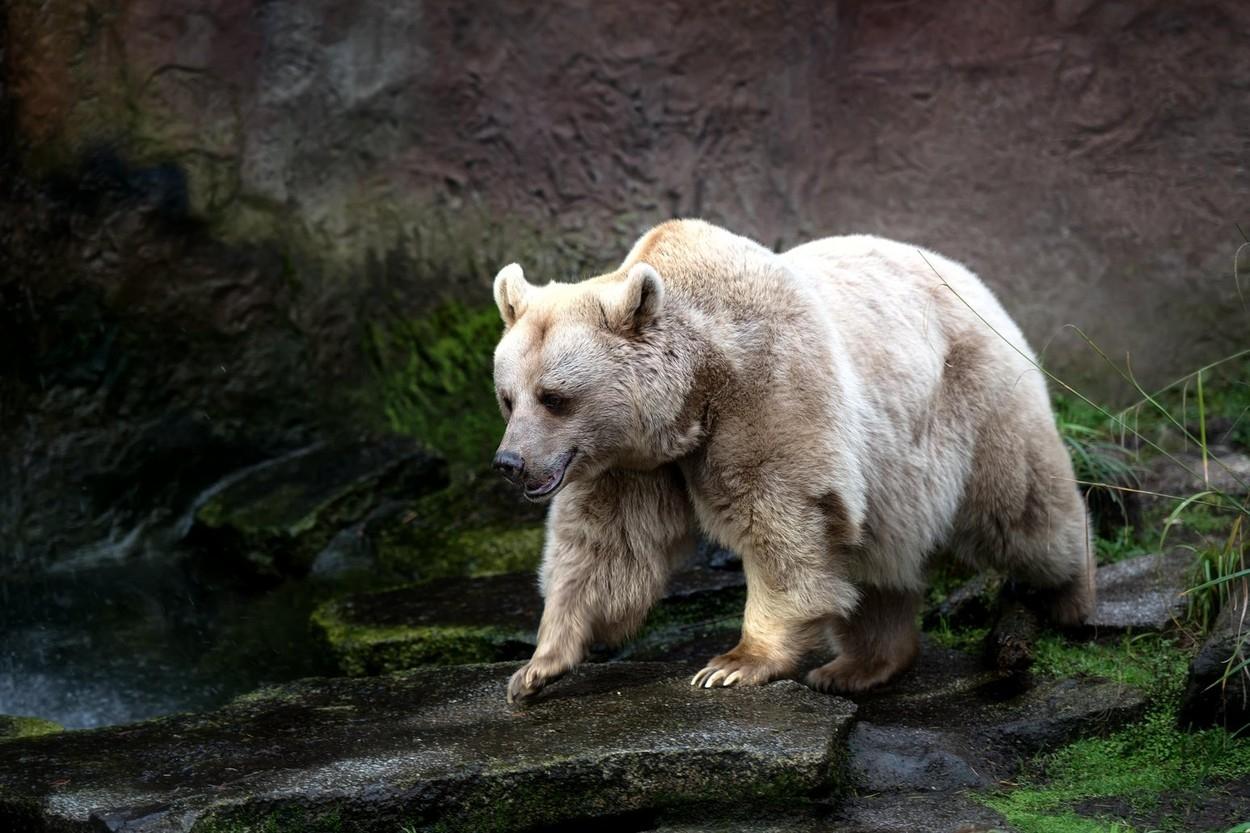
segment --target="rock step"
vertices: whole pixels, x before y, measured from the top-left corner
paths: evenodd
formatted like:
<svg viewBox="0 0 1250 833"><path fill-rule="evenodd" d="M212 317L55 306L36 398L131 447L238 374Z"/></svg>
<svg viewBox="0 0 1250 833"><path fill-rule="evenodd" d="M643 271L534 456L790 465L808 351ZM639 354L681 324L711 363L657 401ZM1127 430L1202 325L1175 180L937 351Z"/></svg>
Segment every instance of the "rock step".
<svg viewBox="0 0 1250 833"><path fill-rule="evenodd" d="M131 833L210 833L232 830L509 830L653 808L716 802L748 805L831 793L838 785L837 763L855 712L854 703L786 682L755 688L707 691L690 687L686 665L623 663L582 666L571 673L543 700L520 711L505 704L505 685L515 663L429 669L384 677L312 679L257 692L210 713L170 717L127 726L0 742L0 829L110 830Z"/></svg>
<svg viewBox="0 0 1250 833"><path fill-rule="evenodd" d="M1115 635L1130 631L1138 632L1167 630L1186 615L1185 593L1195 557L1187 548L1177 547L1167 552L1137 556L1099 567L1096 572L1097 602L1094 614L1086 629L1092 636ZM927 611L924 622L927 628L937 627L942 620L955 629L989 625L998 608L1004 581L1000 575L986 573L973 578L950 593L948 597Z"/></svg>
<svg viewBox="0 0 1250 833"><path fill-rule="evenodd" d="M1097 598L1095 614L1087 628L1097 633L1160 631L1168 629L1185 616L1187 602L1184 595L1194 560L1193 553L1182 547L1168 552L1139 556L1100 567L1096 574Z"/></svg>
<svg viewBox="0 0 1250 833"><path fill-rule="evenodd" d="M533 652L542 606L535 574L526 572L471 578L450 578L381 591L351 594L322 605L312 616L313 627L323 636L343 673L355 676L390 672L432 664L502 661L527 658ZM702 660L732 646L742 608L743 572L695 566L677 572L670 581L668 592L643 634L626 648L622 656L647 660L690 659L696 650ZM723 628L713 621L718 618L731 620ZM718 650L702 655L713 644Z"/></svg>

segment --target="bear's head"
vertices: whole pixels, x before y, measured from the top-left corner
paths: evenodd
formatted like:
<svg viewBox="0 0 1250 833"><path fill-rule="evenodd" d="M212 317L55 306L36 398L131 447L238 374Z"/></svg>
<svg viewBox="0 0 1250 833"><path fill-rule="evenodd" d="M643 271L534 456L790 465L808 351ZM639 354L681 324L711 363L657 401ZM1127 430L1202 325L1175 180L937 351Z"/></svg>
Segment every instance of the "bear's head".
<svg viewBox="0 0 1250 833"><path fill-rule="evenodd" d="M655 350L644 347L659 326L665 287L655 268L639 262L625 271L573 284L553 283L540 287L527 283L520 265L511 264L500 271L494 282L494 296L506 329L494 355L494 378L498 401L507 426L493 466L522 487L530 500L547 500L569 483L620 465L633 468L652 465L654 438L654 401L644 416L643 399L654 399L639 378L660 370L653 361ZM639 364L653 364L649 371Z"/></svg>

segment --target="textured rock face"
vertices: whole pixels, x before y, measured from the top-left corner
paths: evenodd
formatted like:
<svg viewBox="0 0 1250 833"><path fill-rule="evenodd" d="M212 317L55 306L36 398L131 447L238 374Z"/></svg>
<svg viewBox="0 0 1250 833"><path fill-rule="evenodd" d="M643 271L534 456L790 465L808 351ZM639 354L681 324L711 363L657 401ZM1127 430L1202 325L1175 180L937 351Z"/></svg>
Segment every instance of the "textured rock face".
<svg viewBox="0 0 1250 833"><path fill-rule="evenodd" d="M0 744L0 824L11 830L44 822L51 828L142 831L321 830L372 830L408 827L446 831L517 830L531 825L687 803L795 798L830 790L836 782L835 755L854 713L853 704L788 683L722 693L691 689L684 666L635 664L586 666L570 674L557 693L525 711L512 711L503 700L510 665L469 666L383 678L306 681L248 696L215 713L170 718L132 726Z"/></svg>
<svg viewBox="0 0 1250 833"><path fill-rule="evenodd" d="M4 393L9 414L0 533L19 544L8 560L62 559L102 538L125 552L143 506L166 497L135 493L133 484L176 480L182 499L232 469L292 449L361 417L346 396L362 385L361 322L420 312L447 295L487 305L491 273L515 258L540 280L615 262L638 231L667 216L701 214L776 246L834 232L876 232L938 248L983 273L1057 372L1077 378L1100 362L1062 324L1081 323L1111 356L1127 353L1147 386L1224 351L1243 327L1230 270L1250 175L1235 152L1249 128L1250 8L1237 0L1187 4L1148 0L1016 4L819 2L650 4L644 13L627 6L498 2L469 9L451 5L320 0L16 0L5 5L2 160L6 182L0 233L16 264L0 281L6 367L28 394ZM89 510L68 520L42 510L59 483Z"/></svg>
<svg viewBox="0 0 1250 833"><path fill-rule="evenodd" d="M21 137L53 159L107 139L137 157L172 159L188 173L192 211L250 233L284 227L325 252L346 255L440 243L449 230L425 221L476 212L507 225L536 225L599 263L648 222L674 214L707 214L773 245L833 231L872 231L940 247L984 272L1040 343L1069 321L1097 325L1110 355L1132 347L1137 366L1166 374L1192 358L1179 348L1233 337L1233 320L1220 327L1219 302L1236 299L1227 275L1237 240L1231 228L1250 177L1229 152L1250 125L1244 85L1250 61L1236 46L1250 30L1250 12L1236 0L1180 6L1155 0L1016 5L917 2L883 8L857 3L712 3L693 15L681 2L653 4L641 31L634 8L499 3L477 11L426 4L360 3L347 14L332 0L260 2L116 0L98 8L63 0L51 5L16 2L10 18L12 93ZM1211 285L1200 297L1178 292L1200 276ZM1047 359L1061 359L1065 345L1052 343ZM562 274L578 261L552 258Z"/></svg>

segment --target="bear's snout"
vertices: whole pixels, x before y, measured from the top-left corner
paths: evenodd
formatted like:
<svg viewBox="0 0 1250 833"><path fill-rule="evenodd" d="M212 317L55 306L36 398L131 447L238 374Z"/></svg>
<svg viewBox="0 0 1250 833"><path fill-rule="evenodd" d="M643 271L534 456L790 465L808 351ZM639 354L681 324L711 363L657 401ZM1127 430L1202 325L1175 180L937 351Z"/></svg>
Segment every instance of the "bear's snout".
<svg viewBox="0 0 1250 833"><path fill-rule="evenodd" d="M492 464L494 469L499 472L511 482L519 484L524 470L524 462L520 455L510 451L500 450L495 456Z"/></svg>

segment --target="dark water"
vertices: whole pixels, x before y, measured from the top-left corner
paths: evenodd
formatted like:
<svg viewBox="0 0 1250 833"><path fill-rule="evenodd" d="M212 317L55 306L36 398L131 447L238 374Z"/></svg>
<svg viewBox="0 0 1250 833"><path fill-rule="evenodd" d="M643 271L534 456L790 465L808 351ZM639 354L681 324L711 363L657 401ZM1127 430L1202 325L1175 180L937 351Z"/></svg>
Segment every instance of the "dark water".
<svg viewBox="0 0 1250 833"><path fill-rule="evenodd" d="M264 684L327 672L323 650L315 643L308 628L308 616L323 590L314 584L293 582L259 595L221 588L220 583L199 577L176 552L50 574L29 581L0 583L0 714L39 716L78 729L127 722L176 712L210 708Z"/></svg>

